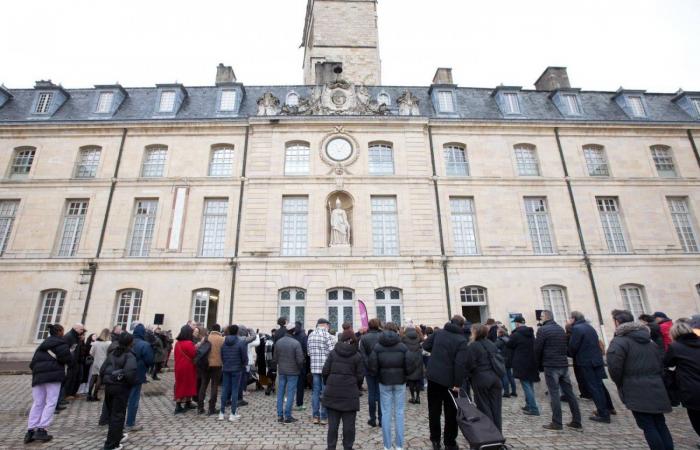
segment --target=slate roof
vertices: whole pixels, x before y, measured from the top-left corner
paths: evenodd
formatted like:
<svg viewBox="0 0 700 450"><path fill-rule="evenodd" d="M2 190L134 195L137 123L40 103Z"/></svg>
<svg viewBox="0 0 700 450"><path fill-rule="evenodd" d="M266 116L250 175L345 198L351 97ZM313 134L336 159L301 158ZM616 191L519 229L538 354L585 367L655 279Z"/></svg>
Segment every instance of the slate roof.
<svg viewBox="0 0 700 450"><path fill-rule="evenodd" d="M492 93L494 89L482 88L456 87L456 114L449 116L439 115L431 102L430 87L375 86L367 88L374 98L383 91L390 95L392 113L396 114L396 99L409 89L419 100L421 116L427 118L443 118L449 120L502 121L604 122L621 123L682 123L699 124L700 120L690 116L672 100L675 94L646 93L647 119L631 119L613 99L615 92L581 91L580 98L584 113L581 117L563 116L550 97L551 92L528 90L520 91L522 115L516 118L507 118L502 114ZM31 110L37 89L6 89L14 96L0 107L0 124L25 123L105 122L142 121L220 121L243 120L257 115L257 101L265 92L271 92L283 102L288 92L293 91L303 97L310 96L313 86L243 86L245 94L237 116L217 114L217 97L220 87L186 87L188 95L175 117L162 118L154 117L158 88L124 88L128 95L115 114L109 117L96 116L93 110L98 89L65 89L71 97L49 118L32 117Z"/></svg>

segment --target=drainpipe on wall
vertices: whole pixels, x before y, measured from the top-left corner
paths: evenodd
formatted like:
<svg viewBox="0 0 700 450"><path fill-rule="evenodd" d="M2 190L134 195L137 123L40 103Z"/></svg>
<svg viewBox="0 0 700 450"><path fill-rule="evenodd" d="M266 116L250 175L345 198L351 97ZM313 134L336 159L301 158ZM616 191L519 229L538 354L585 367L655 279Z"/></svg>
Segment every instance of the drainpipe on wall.
<svg viewBox="0 0 700 450"><path fill-rule="evenodd" d="M428 129L432 170L432 177L437 210L437 217L440 242L442 266L446 296L448 319L449 321L452 317L450 289L448 273L448 259L446 255L445 249L442 220L441 208L438 185L438 179L436 171L436 167L434 147L432 132L432 127L428 124Z"/></svg>
<svg viewBox="0 0 700 450"><path fill-rule="evenodd" d="M592 291L600 328L606 347L608 342L605 330L602 312L599 297L590 259L585 242L571 182L569 176L568 168L565 159L559 133L559 128L555 126L554 132L564 172L566 184L575 220L576 226L583 255L583 257Z"/></svg>
<svg viewBox="0 0 700 450"><path fill-rule="evenodd" d="M109 195L101 230L98 246L96 253L95 261L89 263L90 279L81 321L84 324L87 318L91 298L98 265L96 261L100 258L106 233L106 229L110 213L118 176L128 129L124 128L123 130L115 168L111 183Z"/></svg>
<svg viewBox="0 0 700 450"><path fill-rule="evenodd" d="M235 295L235 288L237 275L239 248L244 196L244 192L246 180L247 158L249 139L250 125L246 125L245 137L243 159L240 186L238 210L234 256L231 260L230 263L232 275L231 276L231 286L229 312L229 323L233 323L233 314Z"/></svg>
<svg viewBox="0 0 700 450"><path fill-rule="evenodd" d="M687 132L688 138L690 142L697 162L699 167L700 167L700 153L697 146L695 141L694 138L692 130L688 129Z"/></svg>

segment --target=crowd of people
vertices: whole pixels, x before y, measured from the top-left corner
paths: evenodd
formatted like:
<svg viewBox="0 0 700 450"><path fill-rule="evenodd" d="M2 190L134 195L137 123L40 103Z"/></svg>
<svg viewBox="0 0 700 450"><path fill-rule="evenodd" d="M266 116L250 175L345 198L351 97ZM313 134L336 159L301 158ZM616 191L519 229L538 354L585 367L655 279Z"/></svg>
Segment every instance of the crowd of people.
<svg viewBox="0 0 700 450"><path fill-rule="evenodd" d="M48 326L48 337L38 347L31 362L33 402L24 443L50 441L48 430L54 417L84 393L86 401L100 401L100 390L105 391L99 425L108 426L104 449L120 449L132 433L144 429L137 421L141 389L149 374L154 382L174 354L174 415L191 411L236 423L247 403L243 394L251 384L269 396L275 393L277 422L290 425L301 419L294 414L305 411L304 390L311 389L311 422L326 428L328 450L336 449L342 423L342 449L353 449L360 398L366 386L369 427L381 427L384 450L401 450L404 445L404 415L407 390L410 404L421 404L421 393L427 389L429 435L433 449L457 450L458 418L455 397L470 396L477 407L500 431L503 427L502 408L503 398L518 398L517 379L524 398L522 414L533 417L542 414L534 390L543 375L552 413L546 431L584 428L580 399L591 399L594 406L588 420L609 425L617 411L603 380L610 376L624 405L631 411L651 450L673 450L673 439L664 419L674 406L684 406L694 430L700 435L700 316L673 321L663 313L641 316L636 320L629 311L612 311L616 334L606 349L596 330L579 311L572 311L566 324L557 324L551 311L542 311L536 332L521 315L513 319L513 330L490 318L485 324L472 324L457 315L441 328L369 321L367 328L355 332L349 323L336 332L325 318L317 319L316 329L305 331L300 323L289 323L283 316L268 334L239 325L212 325L211 330L191 321L182 327L174 342L169 333L134 322L129 333L118 326L87 337L83 324L77 324L67 332L58 324ZM573 362L573 372L580 392L576 395L570 375L570 358ZM571 417L565 424L561 403L567 403Z"/></svg>

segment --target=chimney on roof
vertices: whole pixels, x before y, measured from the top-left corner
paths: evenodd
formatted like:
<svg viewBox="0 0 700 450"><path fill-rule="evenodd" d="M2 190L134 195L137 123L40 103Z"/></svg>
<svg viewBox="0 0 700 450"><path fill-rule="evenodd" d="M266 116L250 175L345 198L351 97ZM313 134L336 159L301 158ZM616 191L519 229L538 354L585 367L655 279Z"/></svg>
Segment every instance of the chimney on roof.
<svg viewBox="0 0 700 450"><path fill-rule="evenodd" d="M432 85L452 85L455 83L453 82L452 69L450 68L438 68L433 79Z"/></svg>
<svg viewBox="0 0 700 450"><path fill-rule="evenodd" d="M236 77L234 72L231 66L224 66L221 62L217 67L216 81L216 85L224 84L229 83L236 83Z"/></svg>
<svg viewBox="0 0 700 450"><path fill-rule="evenodd" d="M537 91L553 91L564 88L571 88L566 67L553 67L549 66L542 74L535 83L535 87Z"/></svg>

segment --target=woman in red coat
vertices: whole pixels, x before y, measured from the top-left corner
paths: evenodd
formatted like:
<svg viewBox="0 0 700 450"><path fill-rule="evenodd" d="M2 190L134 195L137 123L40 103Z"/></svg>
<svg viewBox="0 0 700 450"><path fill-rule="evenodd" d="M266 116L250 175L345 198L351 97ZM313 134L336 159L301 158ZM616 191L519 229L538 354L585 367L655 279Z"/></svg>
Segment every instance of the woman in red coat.
<svg viewBox="0 0 700 450"><path fill-rule="evenodd" d="M196 350L193 340L193 329L188 325L184 325L177 338L177 342L174 349L175 371L175 376L174 395L176 403L175 414L185 413L187 409L192 409L196 407L192 402L192 398L196 397L197 393L197 373L194 361ZM187 404L183 408L183 403Z"/></svg>

